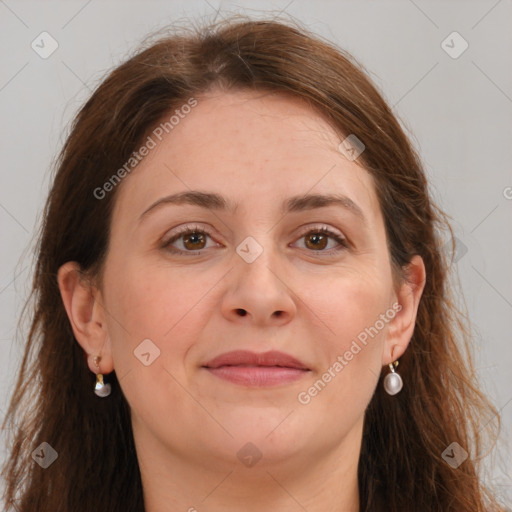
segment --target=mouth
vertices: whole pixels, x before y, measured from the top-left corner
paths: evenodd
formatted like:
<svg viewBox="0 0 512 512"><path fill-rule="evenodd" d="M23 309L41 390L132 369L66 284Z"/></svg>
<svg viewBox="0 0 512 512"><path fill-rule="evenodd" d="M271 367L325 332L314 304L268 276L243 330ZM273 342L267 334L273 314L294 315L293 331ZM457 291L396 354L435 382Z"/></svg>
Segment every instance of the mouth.
<svg viewBox="0 0 512 512"><path fill-rule="evenodd" d="M235 351L219 355L202 366L213 375L224 380L237 384L250 387L267 387L291 383L303 377L311 371L305 364L290 355L276 351L271 351L263 353L258 353L247 351Z"/></svg>

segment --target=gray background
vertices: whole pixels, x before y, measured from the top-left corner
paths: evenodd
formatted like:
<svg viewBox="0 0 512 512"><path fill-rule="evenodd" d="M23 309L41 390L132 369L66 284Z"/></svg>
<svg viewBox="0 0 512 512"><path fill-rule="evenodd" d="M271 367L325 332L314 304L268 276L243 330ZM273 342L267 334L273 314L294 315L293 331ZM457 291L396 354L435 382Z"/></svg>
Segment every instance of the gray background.
<svg viewBox="0 0 512 512"><path fill-rule="evenodd" d="M259 17L282 11L306 24L309 28L353 53L367 68L408 131L423 158L436 200L451 215L459 244L456 265L472 322L476 330L476 364L483 386L501 412L503 428L497 454L487 461L486 481L510 504L512 500L512 458L510 454L512 425L512 264L512 214L512 120L512 29L512 2L504 0L476 1L309 1L304 0L233 2L219 2L215 0L126 2L90 0L58 2L0 1L1 66L0 87L1 186L0 191L0 414L4 416L8 396L13 388L22 349L15 327L30 284L34 235L48 189L49 168L65 138L68 123L100 79L113 66L121 62L147 33L181 18L213 18L220 7L220 17L237 11ZM60 47L44 60L30 46L43 30L49 32ZM457 58L450 57L441 44L455 30L469 43L468 49ZM452 52L462 48L460 41L447 39Z"/></svg>

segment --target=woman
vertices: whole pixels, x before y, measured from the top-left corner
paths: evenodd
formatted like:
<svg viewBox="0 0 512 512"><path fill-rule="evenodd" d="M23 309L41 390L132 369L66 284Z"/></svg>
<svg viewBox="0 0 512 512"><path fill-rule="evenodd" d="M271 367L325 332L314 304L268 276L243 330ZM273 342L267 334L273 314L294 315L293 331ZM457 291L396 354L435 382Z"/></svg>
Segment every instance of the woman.
<svg viewBox="0 0 512 512"><path fill-rule="evenodd" d="M45 211L34 283L35 313L16 392L7 418L18 427L7 467L6 505L20 511L292 511L468 511L501 510L477 478L481 440L495 412L473 384L474 374L466 353L469 335L451 300L439 230L449 228L441 211L432 203L421 163L388 106L352 58L301 28L275 21L228 21L201 30L160 38L111 73L79 112L63 150Z"/></svg>

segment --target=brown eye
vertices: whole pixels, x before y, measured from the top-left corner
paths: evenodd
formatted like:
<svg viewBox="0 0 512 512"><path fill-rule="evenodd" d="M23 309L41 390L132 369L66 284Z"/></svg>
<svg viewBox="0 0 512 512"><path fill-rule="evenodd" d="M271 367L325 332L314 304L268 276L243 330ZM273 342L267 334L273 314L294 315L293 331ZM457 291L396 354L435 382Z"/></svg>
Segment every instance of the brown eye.
<svg viewBox="0 0 512 512"><path fill-rule="evenodd" d="M327 246L329 237L322 233L313 233L305 236L306 240L306 246L311 249L316 250L323 250Z"/></svg>
<svg viewBox="0 0 512 512"><path fill-rule="evenodd" d="M306 249L312 252L329 255L348 248L348 243L346 239L337 232L332 230L326 226L314 229L310 229L300 235L299 240L304 240L302 248Z"/></svg>
<svg viewBox="0 0 512 512"><path fill-rule="evenodd" d="M182 236L183 240L183 245L188 249L192 250L196 250L203 249L206 243L206 237L204 233L198 232L192 232Z"/></svg>
<svg viewBox="0 0 512 512"><path fill-rule="evenodd" d="M177 254L187 254L185 253L198 254L193 251L201 251L208 248L208 240L212 236L202 228L192 226L184 228L162 244L164 249Z"/></svg>

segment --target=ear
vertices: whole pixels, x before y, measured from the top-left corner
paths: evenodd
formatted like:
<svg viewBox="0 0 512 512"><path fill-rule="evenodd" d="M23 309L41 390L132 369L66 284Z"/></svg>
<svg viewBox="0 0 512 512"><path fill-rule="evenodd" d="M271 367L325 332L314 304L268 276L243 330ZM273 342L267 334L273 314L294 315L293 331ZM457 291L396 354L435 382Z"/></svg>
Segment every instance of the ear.
<svg viewBox="0 0 512 512"><path fill-rule="evenodd" d="M89 369L94 373L108 374L113 371L113 364L110 341L108 336L105 311L102 305L101 292L85 278L78 263L74 262L68 262L61 266L58 272L58 283L64 306L76 339L87 355ZM95 363L95 357L99 357L98 367Z"/></svg>
<svg viewBox="0 0 512 512"><path fill-rule="evenodd" d="M396 292L396 299L397 305L392 308L397 312L395 316L388 324L388 328L387 335L383 352L382 363L383 366L390 364L402 356L406 349L413 335L419 302L424 289L426 276L425 267L422 259L419 255L415 255L405 269L405 280Z"/></svg>

